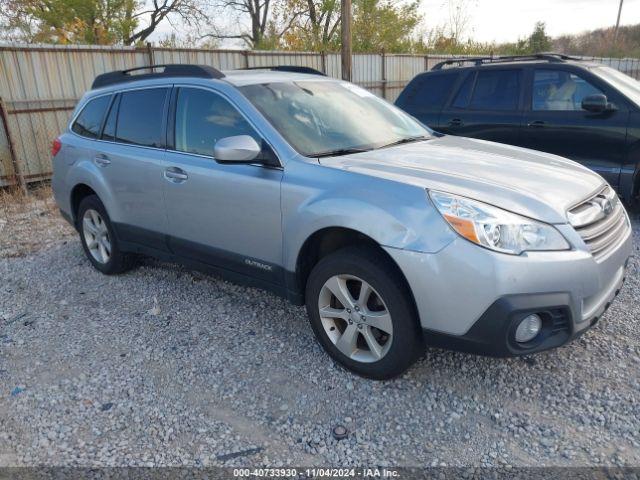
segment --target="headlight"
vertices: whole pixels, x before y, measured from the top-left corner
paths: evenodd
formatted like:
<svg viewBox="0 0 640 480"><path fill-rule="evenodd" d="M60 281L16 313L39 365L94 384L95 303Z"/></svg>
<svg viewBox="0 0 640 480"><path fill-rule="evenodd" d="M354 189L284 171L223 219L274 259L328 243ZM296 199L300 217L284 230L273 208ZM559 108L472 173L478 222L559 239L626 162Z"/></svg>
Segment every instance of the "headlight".
<svg viewBox="0 0 640 480"><path fill-rule="evenodd" d="M518 255L525 251L541 251L568 250L570 246L561 234L553 226L529 219L481 202L450 194L436 191L429 191L429 195L436 207L451 227L463 237L472 242L495 251L511 254Z"/></svg>

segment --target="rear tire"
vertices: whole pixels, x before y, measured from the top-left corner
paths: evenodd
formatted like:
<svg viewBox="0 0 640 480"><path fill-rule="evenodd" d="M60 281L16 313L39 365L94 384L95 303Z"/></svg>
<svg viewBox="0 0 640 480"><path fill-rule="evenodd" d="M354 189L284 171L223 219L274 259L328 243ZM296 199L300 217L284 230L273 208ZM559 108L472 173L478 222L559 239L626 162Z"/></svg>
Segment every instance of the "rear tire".
<svg viewBox="0 0 640 480"><path fill-rule="evenodd" d="M107 275L122 273L132 268L135 263L135 255L128 253L122 252L109 217L103 204L95 194L83 198L79 205L76 219L77 227L85 253L94 268Z"/></svg>
<svg viewBox="0 0 640 480"><path fill-rule="evenodd" d="M372 248L347 247L322 258L310 273L306 288L306 306L311 325L317 339L330 356L341 365L357 374L371 379L384 380L398 376L410 367L425 349L417 313L405 282L395 265L381 253Z"/></svg>

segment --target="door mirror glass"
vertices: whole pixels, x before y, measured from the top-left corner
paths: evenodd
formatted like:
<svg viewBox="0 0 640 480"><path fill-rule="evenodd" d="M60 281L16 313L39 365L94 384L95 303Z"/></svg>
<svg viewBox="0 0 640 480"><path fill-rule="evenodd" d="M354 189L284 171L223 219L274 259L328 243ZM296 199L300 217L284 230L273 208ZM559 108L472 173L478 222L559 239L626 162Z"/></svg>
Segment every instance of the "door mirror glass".
<svg viewBox="0 0 640 480"><path fill-rule="evenodd" d="M248 135L238 135L222 138L216 142L214 148L214 157L216 161L223 163L254 163L256 158L260 154L262 149L255 140L255 139Z"/></svg>
<svg viewBox="0 0 640 480"><path fill-rule="evenodd" d="M582 109L591 112L597 113L602 112L609 111L614 109L613 105L609 103L607 97L603 94L596 94L585 97L582 102Z"/></svg>

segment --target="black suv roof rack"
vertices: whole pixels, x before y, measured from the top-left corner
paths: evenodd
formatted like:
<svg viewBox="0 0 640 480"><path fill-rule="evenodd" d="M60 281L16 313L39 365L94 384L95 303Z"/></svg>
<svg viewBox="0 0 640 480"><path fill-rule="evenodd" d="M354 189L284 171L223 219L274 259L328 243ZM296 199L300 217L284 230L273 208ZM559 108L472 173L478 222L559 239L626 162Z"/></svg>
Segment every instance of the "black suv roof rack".
<svg viewBox="0 0 640 480"><path fill-rule="evenodd" d="M205 65L179 64L163 64L138 67L122 70L109 72L96 76L92 85L92 89L100 88L109 85L139 80L166 77L191 77L219 79L224 77L223 73L213 67ZM131 73L140 70L150 70L151 73L130 75ZM162 72L155 72L153 70L163 68Z"/></svg>
<svg viewBox="0 0 640 480"><path fill-rule="evenodd" d="M457 58L448 59L435 65L432 70L440 70L447 65L455 65L462 67L464 63L471 63L475 66L486 64L508 62L543 60L552 62L579 61L583 59L577 57L573 57L565 54L549 52L550 53L543 53L524 55L496 56L477 57Z"/></svg>
<svg viewBox="0 0 640 480"><path fill-rule="evenodd" d="M243 70L267 70L287 72L308 74L312 74L317 75L326 76L326 74L316 69L309 67L304 66L288 65L277 65L273 66L261 66L251 67L240 69Z"/></svg>

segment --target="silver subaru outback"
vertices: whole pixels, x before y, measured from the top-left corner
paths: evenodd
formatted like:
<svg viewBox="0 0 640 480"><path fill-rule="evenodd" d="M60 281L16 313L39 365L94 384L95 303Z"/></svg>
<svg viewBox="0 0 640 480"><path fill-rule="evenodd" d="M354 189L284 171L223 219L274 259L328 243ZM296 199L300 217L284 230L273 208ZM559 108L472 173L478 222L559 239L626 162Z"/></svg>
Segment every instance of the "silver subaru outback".
<svg viewBox="0 0 640 480"><path fill-rule="evenodd" d="M140 253L182 263L272 291L306 308L315 335L328 354L343 366L363 376L382 380L402 373L430 345L494 356L524 355L564 345L596 324L620 290L633 243L628 215L612 189L598 174L559 156L483 141L440 135L364 89L302 68L284 67L270 69L221 72L208 66L169 65L143 73L128 70L100 75L78 105L66 131L53 143L53 187L62 215L78 230L86 256L96 269L108 275L131 269Z"/></svg>

